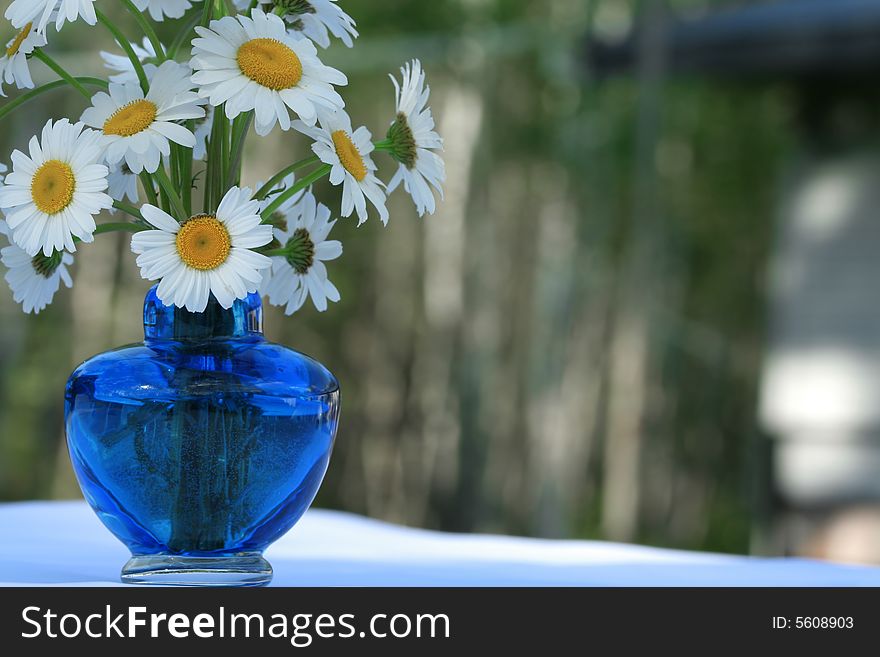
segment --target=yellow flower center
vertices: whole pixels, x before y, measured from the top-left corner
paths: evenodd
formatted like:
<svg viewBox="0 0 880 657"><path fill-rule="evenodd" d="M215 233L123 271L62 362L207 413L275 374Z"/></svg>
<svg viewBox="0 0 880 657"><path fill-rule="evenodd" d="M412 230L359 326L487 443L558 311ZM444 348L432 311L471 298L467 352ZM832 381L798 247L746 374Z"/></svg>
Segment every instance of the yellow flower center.
<svg viewBox="0 0 880 657"><path fill-rule="evenodd" d="M332 133L332 137L335 149L342 165L359 182L363 181L369 174L363 158L350 137L344 130L338 130Z"/></svg>
<svg viewBox="0 0 880 657"><path fill-rule="evenodd" d="M104 134L126 137L132 136L146 130L156 119L158 108L153 102L141 98L120 108L105 121L103 128Z"/></svg>
<svg viewBox="0 0 880 657"><path fill-rule="evenodd" d="M280 41L270 38L257 38L244 43L237 52L237 63L242 73L249 78L262 86L278 91L292 88L299 83L303 75L303 69L301 61L295 52L289 47Z"/></svg>
<svg viewBox="0 0 880 657"><path fill-rule="evenodd" d="M6 53L7 58L10 58L17 54L23 43L32 30L33 23L29 22L16 36L7 48Z"/></svg>
<svg viewBox="0 0 880 657"><path fill-rule="evenodd" d="M45 163L36 171L32 180L31 192L34 203L39 210L49 215L57 214L67 208L73 202L75 187L75 178L72 168L67 163L56 160L50 160Z"/></svg>
<svg viewBox="0 0 880 657"><path fill-rule="evenodd" d="M182 261L191 268L203 271L209 271L215 269L226 262L232 248L230 235L225 226L213 215L196 215L183 224L177 235L176 242L176 249Z"/></svg>

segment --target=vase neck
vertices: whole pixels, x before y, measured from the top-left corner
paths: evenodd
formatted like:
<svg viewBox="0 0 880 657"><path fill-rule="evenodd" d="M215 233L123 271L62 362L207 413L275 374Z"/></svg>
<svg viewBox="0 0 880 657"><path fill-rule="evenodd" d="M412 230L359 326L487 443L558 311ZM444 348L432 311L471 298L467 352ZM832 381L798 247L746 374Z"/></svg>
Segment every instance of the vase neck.
<svg viewBox="0 0 880 657"><path fill-rule="evenodd" d="M191 312L183 308L165 305L157 296L157 285L147 293L144 306L144 331L146 340L204 340L216 338L243 338L262 334L262 302L260 296L254 292L244 299L236 299L231 309L224 309L212 294L204 312L199 313Z"/></svg>

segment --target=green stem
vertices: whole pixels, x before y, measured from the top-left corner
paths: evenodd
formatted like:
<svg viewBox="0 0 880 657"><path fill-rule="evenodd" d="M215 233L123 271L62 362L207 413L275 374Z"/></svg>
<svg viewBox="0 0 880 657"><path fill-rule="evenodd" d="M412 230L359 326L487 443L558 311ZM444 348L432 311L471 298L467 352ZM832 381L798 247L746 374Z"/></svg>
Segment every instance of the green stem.
<svg viewBox="0 0 880 657"><path fill-rule="evenodd" d="M180 154L179 152L182 147L174 142L170 142L170 158L171 180L174 188L182 191L182 188L180 174Z"/></svg>
<svg viewBox="0 0 880 657"><path fill-rule="evenodd" d="M226 179L226 187L228 188L240 182L241 174L241 168L244 144L254 116L254 111L249 111L236 118L233 128L232 145L232 153Z"/></svg>
<svg viewBox="0 0 880 657"><path fill-rule="evenodd" d="M134 18L150 42L160 63L166 59L165 51L156 33L149 22L133 3L131 0L122 0L123 3Z"/></svg>
<svg viewBox="0 0 880 657"><path fill-rule="evenodd" d="M208 138L207 145L207 155L205 165L203 172L204 179L203 184L203 212L210 213L211 209L210 207L213 197L213 171L212 160L214 152L214 142L215 138L213 134L213 126L212 133Z"/></svg>
<svg viewBox="0 0 880 657"><path fill-rule="evenodd" d="M221 142L222 148L220 161L221 165L218 174L220 183L221 197L226 190L225 182L230 166L231 146L230 142L231 132L230 128L232 127L228 122L224 122L224 131L223 138Z"/></svg>
<svg viewBox="0 0 880 657"><path fill-rule="evenodd" d="M387 139L374 143L374 149L378 151L393 151L393 143L391 139Z"/></svg>
<svg viewBox="0 0 880 657"><path fill-rule="evenodd" d="M164 167L160 166L155 173L154 177L159 184L162 190L168 198L174 210L178 215L178 220L182 221L188 218L188 216L181 200L168 177Z"/></svg>
<svg viewBox="0 0 880 657"><path fill-rule="evenodd" d="M150 204L154 206L158 207L158 200L152 176L145 171L143 171L139 176L146 195Z"/></svg>
<svg viewBox="0 0 880 657"><path fill-rule="evenodd" d="M160 206L163 211L173 216L177 213L172 207L170 198L166 192L164 187L160 186L159 188Z"/></svg>
<svg viewBox="0 0 880 657"><path fill-rule="evenodd" d="M254 196L255 199L261 200L273 190L276 185L282 181L288 175L310 164L319 162L319 158L315 155L303 159L291 165L279 172L274 176L259 189Z"/></svg>
<svg viewBox="0 0 880 657"><path fill-rule="evenodd" d="M40 49L35 49L32 55L41 61L58 75L63 80L73 87L87 99L90 100L92 96L78 80L72 76L59 64L52 58Z"/></svg>
<svg viewBox="0 0 880 657"><path fill-rule="evenodd" d="M228 152L228 135L229 121L225 118L224 106L215 109L214 116L214 122L212 127L207 174L208 193L205 207L205 211L209 213L215 211L226 190L223 189L224 156L224 151Z"/></svg>
<svg viewBox="0 0 880 657"><path fill-rule="evenodd" d="M125 52L131 62L140 83L141 88L145 95L149 89L149 83L145 72L143 66L128 40L103 13L95 6L95 10L98 21L102 23L114 37L118 44Z"/></svg>
<svg viewBox="0 0 880 657"><path fill-rule="evenodd" d="M213 2L210 0L204 0L204 7L201 21L201 25L204 27L208 26L213 17Z"/></svg>
<svg viewBox="0 0 880 657"><path fill-rule="evenodd" d="M117 209L141 221L145 221L140 211L135 207L125 203L118 201L114 201L113 206Z"/></svg>
<svg viewBox="0 0 880 657"><path fill-rule="evenodd" d="M69 85L68 80L62 79L42 85L16 98L7 104L0 108L0 120L1 120L23 105L45 93ZM108 85L106 81L90 77L77 77L76 79L80 84L100 87L106 89Z"/></svg>
<svg viewBox="0 0 880 657"><path fill-rule="evenodd" d="M111 232L133 232L131 233L141 232L148 229L147 227L138 225L133 223L106 223L98 226L94 232L95 235L108 233Z"/></svg>
<svg viewBox="0 0 880 657"><path fill-rule="evenodd" d="M192 35L195 27L200 24L201 16L196 12L194 12L190 20L182 30L177 35L168 50L167 55L169 59L175 59L181 47L188 37Z"/></svg>
<svg viewBox="0 0 880 657"><path fill-rule="evenodd" d="M322 178L328 175L332 169L331 165L325 164L320 167L304 178L296 183L293 187L278 195L275 199L261 214L263 223L267 223L267 221L278 208L291 198L301 191L307 188Z"/></svg>
<svg viewBox="0 0 880 657"><path fill-rule="evenodd" d="M186 149L181 151L182 155L181 170L180 169L182 200L188 216L192 216L192 195L193 181L192 177L193 155L193 150ZM195 131L195 122L191 120L186 122L187 129L194 133Z"/></svg>

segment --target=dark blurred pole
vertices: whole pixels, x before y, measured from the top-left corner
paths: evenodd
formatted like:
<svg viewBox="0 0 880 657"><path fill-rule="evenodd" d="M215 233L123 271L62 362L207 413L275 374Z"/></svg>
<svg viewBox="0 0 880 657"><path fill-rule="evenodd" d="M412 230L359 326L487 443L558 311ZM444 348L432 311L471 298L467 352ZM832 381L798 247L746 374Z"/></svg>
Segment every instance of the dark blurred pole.
<svg viewBox="0 0 880 657"><path fill-rule="evenodd" d="M660 296L663 246L662 213L658 207L658 197L655 153L660 131L663 88L666 71L667 37L666 28L667 0L642 0L639 7L640 25L637 52L638 108L634 160L635 164L631 219L627 244L623 256L611 348L608 427L605 451L602 522L605 535L613 540L632 541L638 529L641 488L641 460L644 450L644 435L650 403L652 349L651 338L660 320L657 303Z"/></svg>

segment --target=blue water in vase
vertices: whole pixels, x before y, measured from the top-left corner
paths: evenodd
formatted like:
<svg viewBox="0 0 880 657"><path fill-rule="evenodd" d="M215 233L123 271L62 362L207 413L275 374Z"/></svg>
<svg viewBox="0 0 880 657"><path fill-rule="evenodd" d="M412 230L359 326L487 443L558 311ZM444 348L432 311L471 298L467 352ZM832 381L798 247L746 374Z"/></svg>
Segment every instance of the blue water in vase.
<svg viewBox="0 0 880 657"><path fill-rule="evenodd" d="M163 306L152 289L145 300L145 342L97 355L76 369L67 384L65 412L71 460L85 497L105 525L138 556L159 556L174 564L188 563L185 558L214 559L226 569L231 562L222 558L258 554L293 526L313 501L327 468L337 428L339 412L339 385L321 364L290 349L267 342L261 332L261 302L257 294L236 302L231 310L224 310L213 300L204 314Z"/></svg>

